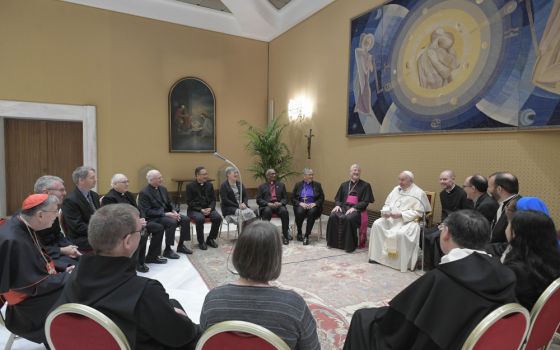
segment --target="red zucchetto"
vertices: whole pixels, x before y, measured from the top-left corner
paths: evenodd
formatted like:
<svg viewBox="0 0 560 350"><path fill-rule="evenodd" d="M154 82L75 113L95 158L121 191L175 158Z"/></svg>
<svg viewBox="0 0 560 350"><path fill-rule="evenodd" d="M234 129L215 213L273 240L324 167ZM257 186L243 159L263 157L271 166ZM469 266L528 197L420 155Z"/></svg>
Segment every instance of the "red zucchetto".
<svg viewBox="0 0 560 350"><path fill-rule="evenodd" d="M47 194L32 194L25 198L25 199L22 204L22 210L27 210L35 207L41 204L47 200L49 195Z"/></svg>

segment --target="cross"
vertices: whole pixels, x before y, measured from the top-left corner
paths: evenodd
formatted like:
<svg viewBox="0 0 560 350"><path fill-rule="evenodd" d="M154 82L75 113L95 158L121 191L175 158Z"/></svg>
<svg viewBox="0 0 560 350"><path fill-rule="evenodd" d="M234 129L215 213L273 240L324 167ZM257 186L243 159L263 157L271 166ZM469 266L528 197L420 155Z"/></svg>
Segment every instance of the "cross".
<svg viewBox="0 0 560 350"><path fill-rule="evenodd" d="M308 158L306 159L311 159L310 155L311 149L311 138L315 136L315 135L312 134L312 129L309 129L309 134L304 136L307 138L307 148Z"/></svg>

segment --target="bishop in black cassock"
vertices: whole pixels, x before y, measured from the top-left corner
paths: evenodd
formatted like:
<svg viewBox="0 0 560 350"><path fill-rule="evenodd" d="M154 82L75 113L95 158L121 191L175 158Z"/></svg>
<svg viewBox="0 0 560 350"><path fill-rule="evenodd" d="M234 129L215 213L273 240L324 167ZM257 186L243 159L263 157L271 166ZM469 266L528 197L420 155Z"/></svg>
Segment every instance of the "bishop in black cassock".
<svg viewBox="0 0 560 350"><path fill-rule="evenodd" d="M334 248L343 249L347 252L353 252L358 246L361 248L365 247L367 228L367 214L366 210L369 203L374 203L374 198L372 189L370 184L360 179L361 169L356 163L350 169L350 180L341 184L335 197L335 207L331 213L327 226L327 246ZM358 244L358 228L360 238Z"/></svg>

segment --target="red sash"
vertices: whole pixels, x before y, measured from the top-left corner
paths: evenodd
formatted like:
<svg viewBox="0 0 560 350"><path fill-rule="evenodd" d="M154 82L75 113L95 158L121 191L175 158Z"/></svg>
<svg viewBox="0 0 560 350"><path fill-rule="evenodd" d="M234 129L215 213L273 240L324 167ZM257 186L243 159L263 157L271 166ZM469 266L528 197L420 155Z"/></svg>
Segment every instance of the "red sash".
<svg viewBox="0 0 560 350"><path fill-rule="evenodd" d="M359 230L359 243L358 248L365 248L367 235L368 217L367 210L365 209L361 211L361 222ZM355 195L348 195L346 201L346 203L353 205L356 205L358 202L358 197Z"/></svg>

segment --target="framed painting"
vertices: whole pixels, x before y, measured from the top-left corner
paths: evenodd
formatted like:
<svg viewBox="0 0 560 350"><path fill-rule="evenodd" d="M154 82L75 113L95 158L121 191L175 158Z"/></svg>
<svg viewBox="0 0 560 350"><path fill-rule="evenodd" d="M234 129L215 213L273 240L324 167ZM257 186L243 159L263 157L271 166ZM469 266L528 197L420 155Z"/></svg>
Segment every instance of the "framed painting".
<svg viewBox="0 0 560 350"><path fill-rule="evenodd" d="M506 0L394 0L351 19L350 38L347 121L347 136L353 136L460 131L487 131L550 128L557 128L560 124L560 37L557 32L560 25L560 1L542 0L511 1Z"/></svg>
<svg viewBox="0 0 560 350"><path fill-rule="evenodd" d="M169 152L214 152L216 149L216 105L215 96L211 88L203 80L192 77L187 77L181 79L174 84L170 90L169 95Z"/></svg>

